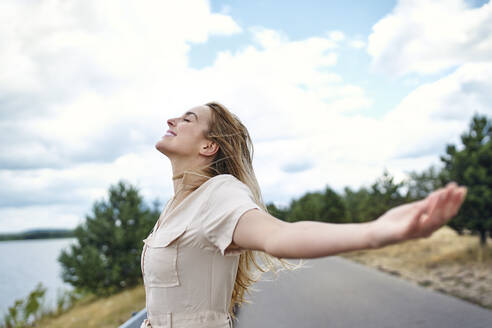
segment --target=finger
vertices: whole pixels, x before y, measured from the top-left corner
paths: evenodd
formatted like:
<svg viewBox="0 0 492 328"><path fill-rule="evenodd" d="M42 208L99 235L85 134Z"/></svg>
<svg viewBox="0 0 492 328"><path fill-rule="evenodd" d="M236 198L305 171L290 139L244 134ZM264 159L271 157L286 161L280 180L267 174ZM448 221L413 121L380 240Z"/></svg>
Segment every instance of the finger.
<svg viewBox="0 0 492 328"><path fill-rule="evenodd" d="M467 187L463 186L462 186L460 187L459 188L459 189L462 193L462 202L465 199L468 191Z"/></svg>
<svg viewBox="0 0 492 328"><path fill-rule="evenodd" d="M446 215L446 219L448 220L455 216L459 210L464 200L466 193L466 187L459 187L454 189L449 202L448 204L448 208L445 214Z"/></svg>
<svg viewBox="0 0 492 328"><path fill-rule="evenodd" d="M434 231L441 227L444 224L452 217L453 211L457 210L456 206L450 206L449 203L453 204L453 198L454 192L457 188L457 184L453 182L447 184L446 188L441 188L432 193L429 197L430 199L430 204L429 209L424 216L421 217L422 223L422 230L425 236L429 236Z"/></svg>
<svg viewBox="0 0 492 328"><path fill-rule="evenodd" d="M429 200L430 199L426 198L425 199L418 201L417 200L414 204L410 204L412 205L410 213L411 218L412 216L412 220L418 219L429 210Z"/></svg>
<svg viewBox="0 0 492 328"><path fill-rule="evenodd" d="M415 212L416 210L415 215L421 215L427 211L429 206L429 201L427 198L417 202L416 201Z"/></svg>
<svg viewBox="0 0 492 328"><path fill-rule="evenodd" d="M434 191L430 194L430 196L437 197L439 195L443 195L444 191L445 193L448 187L442 187L440 188L439 188Z"/></svg>
<svg viewBox="0 0 492 328"><path fill-rule="evenodd" d="M448 187L445 188L440 198L440 205L437 209L436 213L436 217L434 223L434 229L437 229L445 223L450 218L452 209L453 209L452 198L455 188L452 184L448 184Z"/></svg>
<svg viewBox="0 0 492 328"><path fill-rule="evenodd" d="M454 211L456 210L457 200L457 196L459 196L459 193L457 189L451 191L449 196L445 204L444 203L443 218L446 219L446 220L450 218L454 215Z"/></svg>
<svg viewBox="0 0 492 328"><path fill-rule="evenodd" d="M420 224L420 220L423 216L427 215L426 213L429 207L429 200L430 199L426 198L422 200L417 202L416 202L412 208L411 214L411 218L410 223L408 227L407 233L408 235L404 239L418 237L421 229L419 226Z"/></svg>
<svg viewBox="0 0 492 328"><path fill-rule="evenodd" d="M436 229L445 224L453 217L456 215L464 199L464 193L466 188L459 188L455 183L450 183L446 189L447 193L445 197L443 197L443 201L442 212L438 214L434 228Z"/></svg>
<svg viewBox="0 0 492 328"><path fill-rule="evenodd" d="M441 224L443 212L443 207L445 200L447 196L446 189L440 189L430 197L430 201L431 205L429 207L429 211L425 214L428 214L423 218L422 229L425 235L429 234L440 226Z"/></svg>
<svg viewBox="0 0 492 328"><path fill-rule="evenodd" d="M466 197L467 193L467 188L465 187L459 187L458 189L458 193L457 198L456 207L454 215L456 215L463 203Z"/></svg>
<svg viewBox="0 0 492 328"><path fill-rule="evenodd" d="M455 215L458 208L460 196L460 192L457 186L458 185L449 185L451 186L447 188L447 195L444 200L443 209L443 214L442 212L443 218L441 219L445 222Z"/></svg>
<svg viewBox="0 0 492 328"><path fill-rule="evenodd" d="M434 217L442 214L443 206L445 200L447 196L447 189L445 188L440 188L436 193L434 197L435 197L435 202L432 211L429 215L430 217Z"/></svg>
<svg viewBox="0 0 492 328"><path fill-rule="evenodd" d="M441 210L440 205L442 205L442 201L446 198L445 194L449 189L446 187L442 188L440 188L432 192L428 197L430 200L431 205L430 212L428 212L429 216L433 214L435 210ZM450 186L451 182L450 184L447 184Z"/></svg>
<svg viewBox="0 0 492 328"><path fill-rule="evenodd" d="M426 198L427 204L425 214L425 216L422 216L421 221L422 219L422 226L427 225L430 218L433 214L435 211L436 206L438 205L439 195L439 190L433 192Z"/></svg>
<svg viewBox="0 0 492 328"><path fill-rule="evenodd" d="M446 184L446 188L449 187L458 187L458 184L456 182L452 181Z"/></svg>
<svg viewBox="0 0 492 328"><path fill-rule="evenodd" d="M430 196L432 197L430 202L431 202L432 205L428 213L430 215L434 213L439 202L443 190L442 188L437 190Z"/></svg>

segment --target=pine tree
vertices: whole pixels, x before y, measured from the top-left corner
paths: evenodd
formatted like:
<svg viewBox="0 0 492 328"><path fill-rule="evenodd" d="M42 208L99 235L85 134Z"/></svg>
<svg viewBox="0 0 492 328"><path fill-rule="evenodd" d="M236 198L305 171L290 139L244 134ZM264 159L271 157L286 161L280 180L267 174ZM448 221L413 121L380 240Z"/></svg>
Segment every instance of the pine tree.
<svg viewBox="0 0 492 328"><path fill-rule="evenodd" d="M449 225L456 230L460 231L466 228L470 230L474 233L478 233L480 237L480 243L483 247L486 243L486 233L492 229L492 123L487 117L476 114L472 119L468 131L461 135L461 139L463 146L459 151L455 145L447 145L446 154L440 158L445 164L445 173L448 181L456 181L458 184L467 186L468 189L467 196L458 215L450 221Z"/></svg>
<svg viewBox="0 0 492 328"><path fill-rule="evenodd" d="M79 290L92 292L97 295L108 295L125 287L137 284L141 278L140 257L143 245L142 240L148 235L159 215L159 202L155 201L151 210L144 203L136 188L121 181L117 185L110 187L108 200L96 201L93 205L91 214L86 216L86 221L75 229L75 237L78 241L68 250L62 252L58 259L63 269L62 276L64 281L72 285Z"/></svg>

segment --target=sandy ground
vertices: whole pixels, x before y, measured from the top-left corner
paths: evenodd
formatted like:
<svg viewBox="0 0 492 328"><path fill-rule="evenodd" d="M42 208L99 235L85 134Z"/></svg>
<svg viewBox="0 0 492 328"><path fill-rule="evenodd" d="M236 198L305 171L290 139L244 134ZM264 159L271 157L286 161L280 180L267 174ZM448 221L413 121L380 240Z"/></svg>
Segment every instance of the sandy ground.
<svg viewBox="0 0 492 328"><path fill-rule="evenodd" d="M415 240L374 250L352 252L342 255L343 257L375 268L440 292L458 297L492 310L492 250L489 246L481 251L478 242L478 237L468 235L460 236L448 227L444 227L434 233L430 238Z"/></svg>

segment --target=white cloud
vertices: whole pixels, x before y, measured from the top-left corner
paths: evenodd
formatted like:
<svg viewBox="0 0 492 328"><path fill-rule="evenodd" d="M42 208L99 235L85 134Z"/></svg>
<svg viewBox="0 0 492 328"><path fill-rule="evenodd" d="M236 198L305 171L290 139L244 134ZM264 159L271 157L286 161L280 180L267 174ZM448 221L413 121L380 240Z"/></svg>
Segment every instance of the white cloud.
<svg viewBox="0 0 492 328"><path fill-rule="evenodd" d="M0 208L0 213L1 217L0 224L0 230L2 233L13 232L20 232L36 228L73 228L84 221L83 213L88 213L86 206L72 206L61 204L55 205L35 205L20 207L4 207Z"/></svg>
<svg viewBox="0 0 492 328"><path fill-rule="evenodd" d="M327 33L330 39L331 40L335 42L339 42L344 40L345 39L345 35L343 32L335 30L336 31L331 31Z"/></svg>
<svg viewBox="0 0 492 328"><path fill-rule="evenodd" d="M492 116L491 99L488 90L492 90L492 66L488 64L466 64L453 73L437 81L421 85L402 100L400 104L381 119L374 119L358 115L346 116L335 114L323 116L314 115L313 123L305 128L313 130L304 138L259 144L261 149L260 181L267 181L265 191L269 195L275 195L285 204L294 195L301 195L306 190L320 189L328 183L339 190L344 186L355 187L373 182L382 172L383 168L387 168L398 181L407 177L406 173L412 171L420 171L432 165L440 164L439 156L444 154L447 143L460 144L459 135L467 129L470 120L475 112ZM296 163L300 165L306 163L314 163L314 166L298 174L289 174L273 169L281 163ZM324 129L317 129L315 121L320 121ZM318 108L310 108L311 113L316 113ZM297 191L295 187L306 186Z"/></svg>
<svg viewBox="0 0 492 328"><path fill-rule="evenodd" d="M26 84L19 83L20 91L44 97L53 88L53 97L44 102L45 114L37 115L32 103L25 103L23 116L7 115L1 124L9 128L12 137L2 143L1 161L5 174L1 176L4 193L9 194L10 204L18 204L26 190L33 194L17 210L10 207L0 210L2 217L23 216L27 206L67 206L73 203L85 204L87 212L93 199L103 195L108 186L122 178L141 185L143 194L149 199L159 197L162 201L171 195L166 179L156 180L157 176L170 176L169 161L153 148L165 129L166 119L198 104L215 99L227 104L248 126L259 149L271 148L269 142L302 136L306 138L285 143L282 147L297 147L297 151L312 148L311 153L305 153L304 169L312 170L318 160L318 146L310 147L309 143L318 142L310 135L335 125L341 113L367 107L370 101L360 87L343 83L342 79L328 70L337 63L336 44L328 38L314 37L292 42L283 33L258 27L250 30L255 43L235 53L226 51L219 53L213 65L202 70L193 70L186 65L189 42L203 42L207 35L214 33L236 33L240 30L232 20L207 12L207 7L197 7L204 17L192 17L184 25L174 24L182 8L163 8L160 2L150 9L111 11L104 5L87 7L80 18L73 5L53 2L46 10L52 17L63 16L62 22L71 21L76 23L46 22L41 19L34 25L21 27L34 36L37 29L50 24L56 27L50 35L38 34L40 44L49 42L54 46L49 54L44 46L35 49L28 46L25 52L34 67L44 67L45 62L51 65L43 74L30 75L38 84L39 89L34 91ZM275 176L271 170L278 171L282 180L289 176L289 167L301 168L296 162L297 152L286 152L284 158L277 152L271 166L257 167L260 176ZM296 173L300 189L320 186L319 178L304 179L302 173ZM80 213L71 212L65 221L66 226L73 226ZM172 17L172 23L155 17L160 11ZM17 101L18 95L10 88L7 92ZM146 21L142 19L145 12L150 15ZM42 192L44 197L34 199Z"/></svg>
<svg viewBox="0 0 492 328"><path fill-rule="evenodd" d="M492 61L492 4L489 2L478 8L470 8L464 0L442 0L436 1L416 0L400 0L391 13L383 18L373 26L373 33L369 36L368 53L373 57L373 64L377 69L392 74L401 75L411 73L427 74L438 73L444 70L458 66L468 62Z"/></svg>
<svg viewBox="0 0 492 328"><path fill-rule="evenodd" d="M31 3L37 9L17 9L27 18L25 26L19 26L19 35L11 34L12 50L4 43L0 55L19 52L22 44L25 63L19 71L15 83L9 85L0 77L0 88L7 98L0 122L0 128L7 132L0 142L0 191L5 203L0 209L0 231L17 230L36 225L73 227L90 209L91 202L104 196L109 186L122 178L138 186L147 200L157 197L164 201L172 194L170 162L153 147L166 129L166 118L181 114L190 107L213 100L222 102L238 115L248 128L255 143L254 166L266 200L285 202L309 190L320 189L328 184L337 189L372 182L387 166L396 177L403 178L405 170L424 168L437 159L436 153L448 140L462 131L473 110L488 110L491 69L485 64L465 65L447 78L421 86L407 96L395 110L381 120L362 115L374 102L361 86L346 82L331 69L338 64L337 43L331 35L292 41L283 32L259 27L247 29L254 42L236 51L220 51L212 65L199 70L188 67L188 51L193 43L205 42L210 35L238 33L242 30L231 17L211 13L206 2L182 3L154 2L134 8L128 3L121 7L93 2L79 8L74 3L56 2ZM28 20L41 10L47 14L34 21ZM14 76L12 67L6 67L8 76ZM28 41L37 37L37 47ZM197 11L188 13L191 6Z"/></svg>
<svg viewBox="0 0 492 328"><path fill-rule="evenodd" d="M127 167L127 172L116 170L122 158L133 153L143 154L142 149L151 148L162 131L167 117L178 113L188 105L185 88L178 92L174 85L183 86L189 72L187 55L191 44L206 42L210 35L229 35L242 32L241 28L230 16L210 12L208 1L192 0L176 2L148 1L144 4L134 1L86 1L82 2L44 1L31 2L3 1L0 5L0 93L2 92L0 158L1 193L11 202L0 210L2 220L0 230L7 229L13 216L17 215L30 225L43 224L56 221L42 221L41 216L25 217L27 201L31 206L59 206L78 211L95 195L87 190L103 191L119 177L126 178L136 166ZM75 218L83 213L64 213L73 219L55 222L73 227ZM142 162L145 166L137 175L144 176L149 163ZM150 181L146 181L144 189L158 191L149 187ZM77 207L66 205L79 202ZM91 186L86 187L84 182L90 181ZM162 173L154 170L156 176Z"/></svg>
<svg viewBox="0 0 492 328"><path fill-rule="evenodd" d="M284 43L288 40L287 36L280 32L274 31L276 30L266 29L262 27L254 27L249 30L253 33L253 38L258 44L264 48L273 48L278 47Z"/></svg>
<svg viewBox="0 0 492 328"><path fill-rule="evenodd" d="M244 96L252 90L251 98L242 100L248 102L253 98L263 97L258 105L264 107L269 108L271 113L278 111L275 122L279 124L284 121L293 121L290 133L305 133L313 131L312 117L316 116L320 118L343 112L363 109L369 107L372 102L360 86L345 84L339 76L328 70L337 63L337 55L333 49L337 46L329 39L314 37L299 41L289 41L286 36L272 30L260 29L254 29L254 39L261 45L260 49L250 46L234 54L228 51L219 53L214 65L204 70L207 79L218 78L213 81L215 86L219 85L222 91L232 88L229 83L222 85L221 80L228 81L233 79L237 81L233 88L240 87ZM272 133L270 129L257 128L258 132L264 137ZM299 109L308 106L310 109L310 116L301 115ZM315 123L316 129L323 130L324 126L320 123Z"/></svg>
<svg viewBox="0 0 492 328"><path fill-rule="evenodd" d="M95 79L108 78L120 81L121 79L152 78L159 74L173 74L187 67L187 54L190 42L205 43L210 35L231 35L242 30L230 16L210 12L208 1L190 0L176 2L148 1L144 5L134 1L102 1L93 0L84 2L44 1L31 2L3 1L0 5L2 16L0 23L0 88L5 91L34 90L45 93L54 88L62 88L64 92L70 87L89 87Z"/></svg>
<svg viewBox="0 0 492 328"><path fill-rule="evenodd" d="M349 46L353 48L360 49L364 48L366 45L367 44L363 41L359 40L353 40L349 42Z"/></svg>
<svg viewBox="0 0 492 328"><path fill-rule="evenodd" d="M443 154L447 143L460 144L459 135L468 128L469 121L475 112L492 116L492 98L487 90L492 90L492 64L466 64L461 67L451 74L437 81L420 86L403 99L399 105L384 118L385 123L396 137L395 150L393 154L394 159L423 156L439 153Z"/></svg>
<svg viewBox="0 0 492 328"><path fill-rule="evenodd" d="M130 1L123 4L118 1L85 1L83 5L79 2L50 1L28 2L7 1L0 4L0 11L5 19L0 20L0 87L3 95L2 123L10 132L24 137L1 140L2 156L8 165L41 166L66 165L86 157L91 160L93 155L113 161L124 149L114 149L105 156L94 152L93 144L102 138L114 136L131 149L146 137L138 135L138 126L152 126L163 100L172 106L173 82L188 70L187 55L191 42L205 42L210 35L228 35L241 32L241 28L229 16L211 13L207 1L191 0L176 2L151 1L143 5Z"/></svg>

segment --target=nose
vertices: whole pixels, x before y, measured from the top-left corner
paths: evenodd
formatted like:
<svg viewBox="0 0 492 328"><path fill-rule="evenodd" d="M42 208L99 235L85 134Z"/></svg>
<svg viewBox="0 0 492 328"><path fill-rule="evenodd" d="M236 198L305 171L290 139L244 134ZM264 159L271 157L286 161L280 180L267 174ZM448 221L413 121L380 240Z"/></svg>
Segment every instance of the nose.
<svg viewBox="0 0 492 328"><path fill-rule="evenodd" d="M167 123L169 127L174 126L175 126L176 122L175 124L175 119L173 118L174 119L169 119L168 118Z"/></svg>

